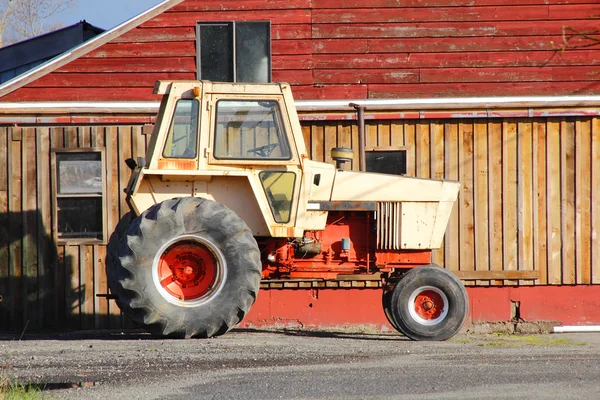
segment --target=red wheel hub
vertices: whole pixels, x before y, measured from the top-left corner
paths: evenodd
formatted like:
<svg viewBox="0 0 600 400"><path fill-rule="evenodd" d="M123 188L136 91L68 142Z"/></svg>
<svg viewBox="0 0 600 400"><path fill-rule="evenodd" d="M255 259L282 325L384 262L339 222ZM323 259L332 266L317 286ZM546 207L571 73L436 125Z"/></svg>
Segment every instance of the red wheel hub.
<svg viewBox="0 0 600 400"><path fill-rule="evenodd" d="M202 244L192 240L182 240L171 245L163 252L159 260L157 272L160 284L170 295L182 301L198 299L208 293L216 283L218 268L217 262L212 252Z"/></svg>
<svg viewBox="0 0 600 400"><path fill-rule="evenodd" d="M422 318L426 320L434 320L438 318L442 315L445 306L444 301L441 295L436 292L432 290L424 290L417 295L414 302L414 308L417 314Z"/></svg>

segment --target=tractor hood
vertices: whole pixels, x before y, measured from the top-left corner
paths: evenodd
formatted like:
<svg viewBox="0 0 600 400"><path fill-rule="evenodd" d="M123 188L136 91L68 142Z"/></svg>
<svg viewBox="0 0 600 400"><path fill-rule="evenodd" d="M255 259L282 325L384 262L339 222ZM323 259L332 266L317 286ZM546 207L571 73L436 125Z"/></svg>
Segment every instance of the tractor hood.
<svg viewBox="0 0 600 400"><path fill-rule="evenodd" d="M460 183L452 181L423 179L385 174L358 172L336 171L331 198L331 202L375 202L376 217L377 249L395 250L406 249L435 249L441 246L443 238L453 207L458 195Z"/></svg>
<svg viewBox="0 0 600 400"><path fill-rule="evenodd" d="M460 183L455 181L423 179L403 176L375 173L344 171L337 170L331 196L331 201L366 201L389 202L453 202L457 199Z"/></svg>

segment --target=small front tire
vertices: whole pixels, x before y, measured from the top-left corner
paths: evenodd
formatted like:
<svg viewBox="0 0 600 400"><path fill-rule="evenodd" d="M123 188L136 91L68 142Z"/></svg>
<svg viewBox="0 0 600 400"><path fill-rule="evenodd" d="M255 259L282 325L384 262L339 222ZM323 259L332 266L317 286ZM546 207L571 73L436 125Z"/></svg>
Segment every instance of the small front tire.
<svg viewBox="0 0 600 400"><path fill-rule="evenodd" d="M390 312L392 320L398 325L398 330L413 340L443 341L452 337L461 329L465 322L468 314L468 297L463 284L454 274L438 266L429 265L415 268L405 274L393 289L390 304Z"/></svg>

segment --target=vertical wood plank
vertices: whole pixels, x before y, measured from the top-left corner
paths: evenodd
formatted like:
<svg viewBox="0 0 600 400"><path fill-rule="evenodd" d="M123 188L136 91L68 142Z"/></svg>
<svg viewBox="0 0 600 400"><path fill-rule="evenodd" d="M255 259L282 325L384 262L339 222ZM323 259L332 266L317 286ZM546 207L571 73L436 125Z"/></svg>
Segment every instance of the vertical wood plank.
<svg viewBox="0 0 600 400"><path fill-rule="evenodd" d="M379 125L371 123L373 124L366 123L365 130L365 148L368 149L374 148L378 146L378 126Z"/></svg>
<svg viewBox="0 0 600 400"><path fill-rule="evenodd" d="M79 126L78 128L77 126L78 136L78 146L83 148L87 148L91 147L91 128L88 126Z"/></svg>
<svg viewBox="0 0 600 400"><path fill-rule="evenodd" d="M9 147L9 128L4 127L0 127L0 294L3 298L3 304L0 304L0 326L10 328L10 305L8 301L9 297L10 271L9 266L10 262L9 255L9 240L10 232L9 227L9 195L8 187L10 178L8 157Z"/></svg>
<svg viewBox="0 0 600 400"><path fill-rule="evenodd" d="M85 246L80 246L80 258L81 262L80 273L82 308L82 325L83 329L92 329L94 326L94 299L96 290L94 286L94 264L95 262L93 254L94 246L87 245Z"/></svg>
<svg viewBox="0 0 600 400"><path fill-rule="evenodd" d="M560 122L551 120L547 126L547 189L547 237L548 259L548 284L560 284L562 279L561 250L562 243L561 238L561 177L560 173L561 157L560 134Z"/></svg>
<svg viewBox="0 0 600 400"><path fill-rule="evenodd" d="M327 163L332 163L333 161L331 157L331 149L338 146L337 139L337 127L331 124L326 124L324 131L324 161Z"/></svg>
<svg viewBox="0 0 600 400"><path fill-rule="evenodd" d="M117 148L118 156L119 185L118 184L119 204L119 216L122 216L128 209L125 196L122 194L131 174L131 170L126 167L125 160L132 157L132 126L120 126L118 129L118 144Z"/></svg>
<svg viewBox="0 0 600 400"><path fill-rule="evenodd" d="M407 148L407 175L415 177L416 176L416 166L417 162L416 149L416 123L412 121L407 121L404 125L404 141Z"/></svg>
<svg viewBox="0 0 600 400"><path fill-rule="evenodd" d="M302 136L303 134L304 141L309 158L311 158L312 160L313 148L314 143L313 145L311 138L311 131L310 126L303 125L302 127L301 125Z"/></svg>
<svg viewBox="0 0 600 400"><path fill-rule="evenodd" d="M445 257L444 266L449 269L454 271L458 271L460 261L459 257L460 253L459 249L461 245L459 238L459 204L461 200L460 197L455 203L452 210L446 232L444 243L445 248L444 253ZM460 169L459 160L458 124L451 122L445 124L444 135L445 133L444 158L444 170L445 178L451 180L458 181Z"/></svg>
<svg viewBox="0 0 600 400"><path fill-rule="evenodd" d="M79 135L78 130L76 126L69 126L64 129L65 141L65 147L68 148L78 148L79 146Z"/></svg>
<svg viewBox="0 0 600 400"><path fill-rule="evenodd" d="M22 217L22 155L21 128L13 127L9 133L8 174L10 178L8 182L9 236L9 298L11 302L10 317L10 329L20 329L24 327L26 322L26 316L23 308L23 304L22 300L23 296L22 263L23 226Z"/></svg>
<svg viewBox="0 0 600 400"><path fill-rule="evenodd" d="M591 177L591 202L592 236L591 245L592 252L591 256L592 274L592 283L596 284L600 283L600 118L596 117L592 119L591 158L592 156Z"/></svg>
<svg viewBox="0 0 600 400"><path fill-rule="evenodd" d="M533 152L532 141L533 127L531 122L520 122L518 127L519 147L518 167L519 175L518 187L519 209L519 234L518 238L519 264L519 270L534 270L533 259L533 214L535 211L533 205Z"/></svg>
<svg viewBox="0 0 600 400"><path fill-rule="evenodd" d="M403 123L399 122L395 122L393 121L390 126L391 132L390 131L391 137L391 141L390 146L394 148L400 147L405 145L404 142L404 127Z"/></svg>
<svg viewBox="0 0 600 400"><path fill-rule="evenodd" d="M415 153L416 157L416 177L429 178L431 173L429 160L430 156L430 128L428 123L421 122L421 123L417 125L416 138L416 149Z"/></svg>
<svg viewBox="0 0 600 400"><path fill-rule="evenodd" d="M591 224L591 164L591 121L587 119L583 121L580 119L575 122L575 164L576 173L575 180L575 217L576 283L581 284L591 284L591 239L592 235Z"/></svg>
<svg viewBox="0 0 600 400"><path fill-rule="evenodd" d="M473 204L474 200L473 185L473 126L472 122L461 122L459 125L459 163L461 167L460 175L462 184L460 195L461 201L459 215L460 221L459 225L460 229L460 271L475 271L474 239L475 241L474 220L474 213Z"/></svg>
<svg viewBox="0 0 600 400"><path fill-rule="evenodd" d="M64 258L65 272L64 270L65 290L65 309L67 321L67 326L71 329L81 329L81 296L79 258L79 246L73 245L65 246Z"/></svg>
<svg viewBox="0 0 600 400"><path fill-rule="evenodd" d="M381 123L377 126L379 126L378 133L378 146L381 147L390 147L391 145L391 126L389 125L389 121L384 122L386 123Z"/></svg>
<svg viewBox="0 0 600 400"><path fill-rule="evenodd" d="M35 330L41 328L41 322L39 318L39 288L38 265L38 248L37 244L38 230L38 220L41 219L37 207L37 193L36 132L35 128L24 128L22 134L23 145L22 148L23 169L22 173L23 179L22 185L23 213L23 252L24 306L26 317L29 322L28 328Z"/></svg>
<svg viewBox="0 0 600 400"><path fill-rule="evenodd" d="M517 211L518 207L517 190L517 126L516 122L503 121L502 153L503 167L502 175L503 177L503 189L502 193L503 211L503 239L504 269L511 271L517 270L518 257L517 228ZM516 281L505 281L505 284L516 284Z"/></svg>
<svg viewBox="0 0 600 400"><path fill-rule="evenodd" d="M107 210L107 218L108 230L112 233L121 216L119 207L120 203L119 182L119 164L118 129L113 126L105 128L105 139L106 163L107 194L106 198ZM120 319L120 311L114 299L108 300L109 328L117 328L121 325L111 323Z"/></svg>
<svg viewBox="0 0 600 400"><path fill-rule="evenodd" d="M533 147L535 152L534 163L534 202L536 210L534 217L534 264L539 272L539 278L538 283L543 284L548 284L548 268L547 233L547 203L546 182L547 176L546 151L547 147L546 132L546 121L542 122L534 122Z"/></svg>
<svg viewBox="0 0 600 400"><path fill-rule="evenodd" d="M562 273L562 284L574 284L576 280L575 277L575 243L574 239L575 207L575 172L574 161L575 157L574 122L563 120L560 127L561 165L560 179L561 187L560 191L561 207Z"/></svg>
<svg viewBox="0 0 600 400"><path fill-rule="evenodd" d="M324 126L312 126L311 129L311 138L312 146L314 149L314 160L324 162L326 159L326 153L328 152L325 146L325 130Z"/></svg>
<svg viewBox="0 0 600 400"><path fill-rule="evenodd" d="M440 123L431 123L430 128L430 169L432 178L439 179L444 179L444 125ZM444 252L446 247L442 244L441 247L433 251L433 261L439 265L444 266L445 256Z"/></svg>
<svg viewBox="0 0 600 400"><path fill-rule="evenodd" d="M490 270L495 271L501 271L503 268L503 206L501 192L502 194L502 167L503 163L502 154L502 122L493 121L488 123L488 194L489 204L488 208L489 222L488 226L489 248L489 262ZM494 281L493 285L501 285L503 281Z"/></svg>
<svg viewBox="0 0 600 400"><path fill-rule="evenodd" d="M56 318L51 297L55 295L55 290L53 278L51 271L55 268L54 264L55 260L55 253L52 249L51 230L51 180L50 173L51 169L50 164L50 129L46 127L37 128L36 163L37 177L36 187L37 197L37 209L39 214L37 230L38 229L37 243L38 249L38 275L40 282L40 297L39 308L40 318L44 325L50 325Z"/></svg>
<svg viewBox="0 0 600 400"><path fill-rule="evenodd" d="M473 207L475 216L474 233L476 240L474 240L475 249L475 269L478 271L489 271L489 246L488 193L488 164L487 159L488 147L487 138L488 140L487 124L483 121L477 121L474 123L473 146L473 159L474 165L473 188L474 196ZM482 281L477 283L482 286L490 283L486 281Z"/></svg>
<svg viewBox="0 0 600 400"><path fill-rule="evenodd" d="M355 162L354 165L355 166L354 170L360 170L360 166L359 157L360 159L359 151L360 147L359 142L359 137L358 126L356 125L351 125L350 127L351 133L350 131L351 139L351 145L353 150ZM364 160L365 164L365 171L366 169L366 159Z"/></svg>
<svg viewBox="0 0 600 400"><path fill-rule="evenodd" d="M343 122L338 125L337 130L337 143L338 147L352 148L352 133L351 126L348 122ZM353 151L354 155L353 159L348 166L345 166L345 169L352 170L358 170L359 159L358 158L358 148L354 148Z"/></svg>
<svg viewBox="0 0 600 400"><path fill-rule="evenodd" d="M94 277L95 281L94 283L95 293L94 292L95 300L95 328L100 329L109 328L108 321L109 312L108 299L105 297L98 297L97 294L109 294L108 282L105 269L106 251L106 246L95 246L94 257L96 261L96 265L98 268L95 273Z"/></svg>

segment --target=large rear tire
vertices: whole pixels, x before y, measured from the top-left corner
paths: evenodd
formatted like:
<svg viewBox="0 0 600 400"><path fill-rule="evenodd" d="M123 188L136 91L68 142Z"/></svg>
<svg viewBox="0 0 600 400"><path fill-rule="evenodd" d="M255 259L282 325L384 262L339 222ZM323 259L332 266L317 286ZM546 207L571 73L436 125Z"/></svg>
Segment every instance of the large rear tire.
<svg viewBox="0 0 600 400"><path fill-rule="evenodd" d="M390 306L391 315L394 322L398 325L399 331L414 340L421 340L440 341L449 339L457 333L464 324L468 314L468 297L463 284L454 274L438 266L429 265L415 268L406 273L396 285L392 291Z"/></svg>
<svg viewBox="0 0 600 400"><path fill-rule="evenodd" d="M153 206L130 223L125 234L112 236L107 259L107 271L111 290L117 298L117 304L126 315L149 330L160 335L182 337L210 337L223 334L239 323L249 310L256 298L260 284L261 270L260 252L251 231L237 214L221 204L205 199L189 197L168 200Z"/></svg>

